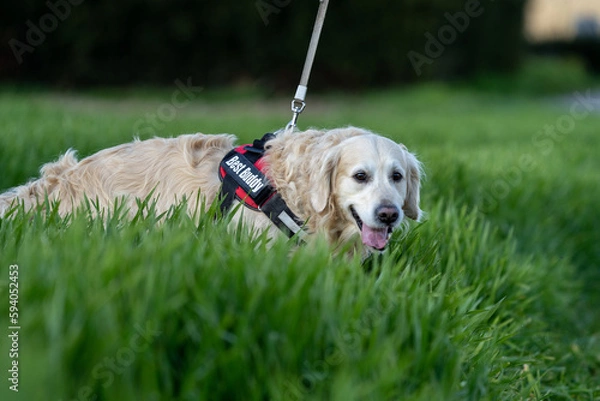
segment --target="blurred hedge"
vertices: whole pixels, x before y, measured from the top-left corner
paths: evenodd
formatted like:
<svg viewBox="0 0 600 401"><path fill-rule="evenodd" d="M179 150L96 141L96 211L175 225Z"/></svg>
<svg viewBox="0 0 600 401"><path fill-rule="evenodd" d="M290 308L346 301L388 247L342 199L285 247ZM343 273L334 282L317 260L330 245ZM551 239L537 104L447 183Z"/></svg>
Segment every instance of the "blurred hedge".
<svg viewBox="0 0 600 401"><path fill-rule="evenodd" d="M583 60L589 72L595 74L600 74L600 40L594 37L590 38L580 37L570 41L550 41L530 46L531 52L537 54L545 56L574 56Z"/></svg>
<svg viewBox="0 0 600 401"><path fill-rule="evenodd" d="M4 80L26 80L61 85L129 84L133 83L170 84L177 78L191 77L194 84L217 85L246 81L258 82L263 85L288 88L295 85L299 77L319 1L281 0L210 1L174 0L122 0L118 2L105 0L21 0L17 2L5 2L0 17L0 76ZM521 24L524 0L352 0L340 1L332 0L330 5L311 81L318 87L363 86L435 78L450 78L472 74L482 70L507 71L518 66L522 47ZM466 29L452 28L448 16L456 17L470 7L482 11L475 17L470 17ZM427 32L439 41L439 34L446 34L441 49L428 43ZM408 54L425 56L417 69Z"/></svg>

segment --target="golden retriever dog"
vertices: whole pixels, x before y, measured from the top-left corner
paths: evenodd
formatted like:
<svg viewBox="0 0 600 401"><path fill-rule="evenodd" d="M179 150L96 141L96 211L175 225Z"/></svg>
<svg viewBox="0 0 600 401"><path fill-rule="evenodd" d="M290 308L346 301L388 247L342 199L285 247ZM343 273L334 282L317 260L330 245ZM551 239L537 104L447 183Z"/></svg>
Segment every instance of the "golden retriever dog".
<svg viewBox="0 0 600 401"><path fill-rule="evenodd" d="M415 220L420 219L419 197L421 166L417 159L405 146L361 128L348 127L330 130L309 130L302 132L282 132L266 143L264 159L266 176L294 214L304 221L307 233L322 233L331 244L342 244L359 237L366 252L385 249L393 229L399 228L405 217ZM131 212L135 213L138 206L136 200L152 196L158 212L168 211L173 205L187 198L190 215L199 208L198 201L208 205L218 198L221 182L218 173L219 163L234 146L235 137L227 134L214 135L194 134L170 138L157 138L129 143L104 150L78 161L71 149L56 162L41 167L41 177L0 195L0 217L20 201L28 210L45 201L59 201L58 210L61 216L72 212L88 199L96 208L111 209L117 199L125 202ZM277 236L279 231L265 214L240 206L233 221L234 225L240 218L247 225L260 230L269 230L269 236Z"/></svg>

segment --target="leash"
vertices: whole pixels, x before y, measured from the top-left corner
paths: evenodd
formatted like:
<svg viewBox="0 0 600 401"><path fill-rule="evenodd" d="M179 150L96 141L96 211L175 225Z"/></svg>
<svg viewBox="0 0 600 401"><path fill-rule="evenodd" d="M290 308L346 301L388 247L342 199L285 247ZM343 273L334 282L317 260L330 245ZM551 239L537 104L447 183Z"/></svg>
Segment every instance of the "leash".
<svg viewBox="0 0 600 401"><path fill-rule="evenodd" d="M286 127L286 131L295 129L299 115L303 112L306 106L305 100L308 87L308 83L317 48L325 18L329 0L319 0L320 2L307 54L300 81L291 104L292 118Z"/></svg>

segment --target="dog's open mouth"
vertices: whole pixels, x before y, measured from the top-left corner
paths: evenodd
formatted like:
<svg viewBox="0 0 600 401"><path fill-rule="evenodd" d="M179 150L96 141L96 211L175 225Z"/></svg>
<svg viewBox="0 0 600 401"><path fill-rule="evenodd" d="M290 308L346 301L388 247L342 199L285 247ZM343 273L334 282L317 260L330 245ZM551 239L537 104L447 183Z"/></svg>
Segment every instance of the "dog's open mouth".
<svg viewBox="0 0 600 401"><path fill-rule="evenodd" d="M392 231L391 225L383 228L378 228L370 227L363 222L355 210L351 205L350 210L360 230L361 234L361 239L364 245L374 248L378 250L383 250L386 246L391 235Z"/></svg>

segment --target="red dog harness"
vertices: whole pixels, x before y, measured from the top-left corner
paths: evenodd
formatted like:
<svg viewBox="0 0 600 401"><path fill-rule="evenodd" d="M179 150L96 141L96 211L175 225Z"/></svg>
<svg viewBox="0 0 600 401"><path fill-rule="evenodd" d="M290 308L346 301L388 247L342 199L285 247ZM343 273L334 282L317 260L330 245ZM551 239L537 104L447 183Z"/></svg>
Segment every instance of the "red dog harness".
<svg viewBox="0 0 600 401"><path fill-rule="evenodd" d="M219 176L223 184L220 191L221 210L223 214L229 210L235 198L245 206L256 211L261 211L267 215L272 222L290 238L296 234L300 237L304 234L303 227L304 223L289 209L285 202L270 183L264 173L265 163L263 158L265 143L276 136L268 133L260 140L255 140L252 145L248 144L239 146L228 153L222 160L219 167Z"/></svg>

